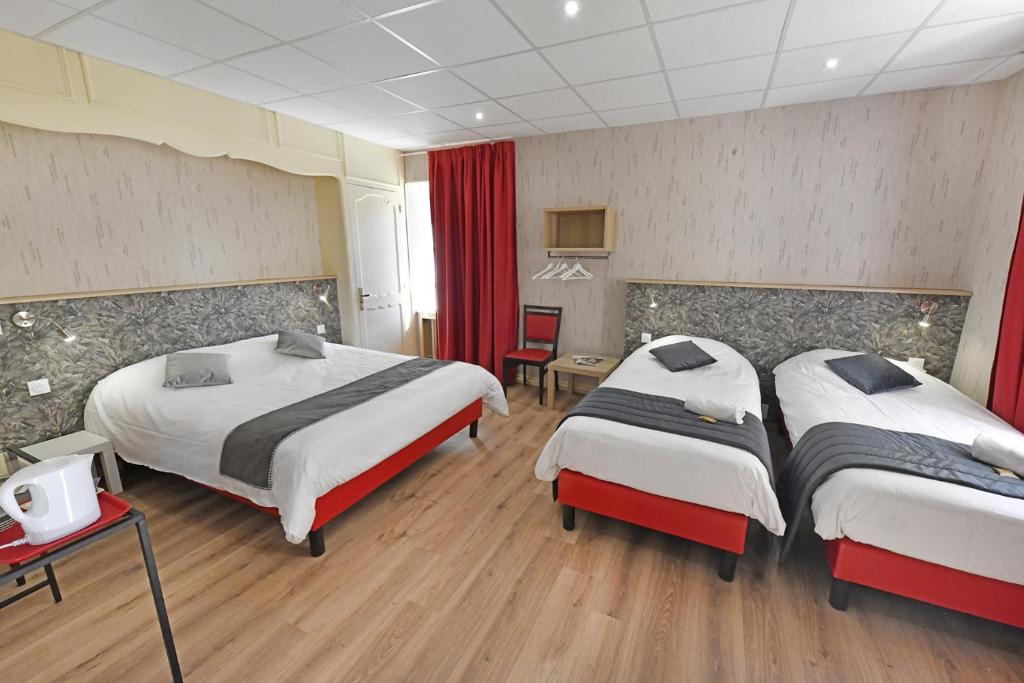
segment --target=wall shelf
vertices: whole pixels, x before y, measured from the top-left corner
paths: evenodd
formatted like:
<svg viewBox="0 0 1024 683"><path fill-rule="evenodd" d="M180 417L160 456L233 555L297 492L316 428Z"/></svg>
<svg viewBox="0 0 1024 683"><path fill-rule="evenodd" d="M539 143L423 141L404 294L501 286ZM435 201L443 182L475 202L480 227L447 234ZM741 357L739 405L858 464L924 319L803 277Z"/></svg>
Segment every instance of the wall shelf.
<svg viewBox="0 0 1024 683"><path fill-rule="evenodd" d="M607 206L547 208L543 210L543 248L551 255L595 254L609 254L615 250L617 226L615 209Z"/></svg>

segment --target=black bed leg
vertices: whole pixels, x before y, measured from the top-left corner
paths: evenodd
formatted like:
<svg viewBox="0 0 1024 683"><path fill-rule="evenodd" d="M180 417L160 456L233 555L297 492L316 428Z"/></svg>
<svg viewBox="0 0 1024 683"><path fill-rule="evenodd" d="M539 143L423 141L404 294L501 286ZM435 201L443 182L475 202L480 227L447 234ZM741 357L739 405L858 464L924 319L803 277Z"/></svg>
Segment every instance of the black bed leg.
<svg viewBox="0 0 1024 683"><path fill-rule="evenodd" d="M732 582L735 576L739 555L728 551L722 550L720 556L718 572L719 577L724 581L728 582Z"/></svg>
<svg viewBox="0 0 1024 683"><path fill-rule="evenodd" d="M318 557L323 555L326 552L325 545L324 529L322 528L310 532L308 536L310 548L310 553L312 557Z"/></svg>
<svg viewBox="0 0 1024 683"><path fill-rule="evenodd" d="M470 425L469 430L469 434L470 438L477 438L478 434L479 424L479 420L474 420Z"/></svg>
<svg viewBox="0 0 1024 683"><path fill-rule="evenodd" d="M575 507L563 505L563 529L567 531L572 531L575 527Z"/></svg>
<svg viewBox="0 0 1024 683"><path fill-rule="evenodd" d="M849 605L852 586L850 582L834 578L832 580L829 596L829 604L835 609L841 611L845 611Z"/></svg>
<svg viewBox="0 0 1024 683"><path fill-rule="evenodd" d="M558 502L558 480L557 478L552 481L552 497L553 501Z"/></svg>

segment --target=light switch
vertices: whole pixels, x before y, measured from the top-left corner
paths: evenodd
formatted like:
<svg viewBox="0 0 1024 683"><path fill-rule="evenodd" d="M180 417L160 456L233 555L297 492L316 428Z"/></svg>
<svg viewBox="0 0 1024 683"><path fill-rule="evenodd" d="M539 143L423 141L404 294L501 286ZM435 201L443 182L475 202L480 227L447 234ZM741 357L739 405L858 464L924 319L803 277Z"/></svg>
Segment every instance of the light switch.
<svg viewBox="0 0 1024 683"><path fill-rule="evenodd" d="M326 326L324 324L321 324L317 325L316 330L317 334L325 334L326 330Z"/></svg>
<svg viewBox="0 0 1024 683"><path fill-rule="evenodd" d="M651 333L647 332L642 332L641 337L641 342L644 343L648 343L652 341L652 337Z"/></svg>
<svg viewBox="0 0 1024 683"><path fill-rule="evenodd" d="M50 393L51 389L48 379L44 378L27 382L27 386L30 396L36 396Z"/></svg>

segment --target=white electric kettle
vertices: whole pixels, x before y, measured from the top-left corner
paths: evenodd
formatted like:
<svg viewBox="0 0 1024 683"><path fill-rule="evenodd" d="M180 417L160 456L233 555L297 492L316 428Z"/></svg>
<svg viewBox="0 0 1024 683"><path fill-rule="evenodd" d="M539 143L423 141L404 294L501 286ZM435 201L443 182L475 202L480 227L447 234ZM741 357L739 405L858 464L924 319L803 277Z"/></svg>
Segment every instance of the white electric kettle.
<svg viewBox="0 0 1024 683"><path fill-rule="evenodd" d="M88 454L57 457L44 460L17 471L0 486L0 508L22 526L28 543L35 545L45 544L73 533L93 523L100 515L100 509L92 474L91 465L94 455ZM26 486L31 496L31 507L23 512L15 497L15 488Z"/></svg>

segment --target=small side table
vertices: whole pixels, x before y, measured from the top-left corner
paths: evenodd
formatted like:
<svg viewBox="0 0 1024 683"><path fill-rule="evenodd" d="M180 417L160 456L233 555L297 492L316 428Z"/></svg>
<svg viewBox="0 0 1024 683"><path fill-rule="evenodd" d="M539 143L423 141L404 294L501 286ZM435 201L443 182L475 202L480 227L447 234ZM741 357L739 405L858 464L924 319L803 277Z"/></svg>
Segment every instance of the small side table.
<svg viewBox="0 0 1024 683"><path fill-rule="evenodd" d="M597 379L598 384L602 383L607 377L621 362L621 358L602 354L589 354L567 353L547 365L547 373L548 405L550 409L555 410L555 393L557 385L557 373L569 373L569 383L570 393L574 393L575 375L593 377ZM595 355L604 359L596 365L577 365L573 359L573 355Z"/></svg>
<svg viewBox="0 0 1024 683"><path fill-rule="evenodd" d="M112 443L108 439L86 431L81 431L59 437L21 448L23 451L40 460L75 454L100 454L100 465L105 481L107 490L113 494L121 493L123 489Z"/></svg>

